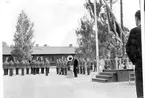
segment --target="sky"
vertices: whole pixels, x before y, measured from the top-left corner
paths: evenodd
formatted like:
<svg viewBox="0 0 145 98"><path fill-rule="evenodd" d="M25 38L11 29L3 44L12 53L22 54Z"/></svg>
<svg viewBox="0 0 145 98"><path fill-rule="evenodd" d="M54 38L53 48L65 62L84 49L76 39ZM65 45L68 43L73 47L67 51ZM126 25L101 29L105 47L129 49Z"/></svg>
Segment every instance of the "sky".
<svg viewBox="0 0 145 98"><path fill-rule="evenodd" d="M30 21L34 23L34 36L33 41L35 41L35 44L39 44L39 46L44 46L42 45L47 44L49 46L69 46L69 44L73 44L73 46L77 46L77 37L75 33L75 31L79 26L79 22L80 18L84 16L87 12L83 5L84 4L86 0L0 0L0 7L1 11L0 22L1 31L2 37L1 35L1 40L6 42L9 45L13 44L13 36L16 30L15 26L19 15L22 10L26 13ZM128 27L130 31L131 28L135 27L134 13L139 9L139 1L137 0L123 0L123 18L124 26ZM116 17L118 22L120 23L120 0L118 0L118 2L114 5L113 6L113 13L114 13Z"/></svg>

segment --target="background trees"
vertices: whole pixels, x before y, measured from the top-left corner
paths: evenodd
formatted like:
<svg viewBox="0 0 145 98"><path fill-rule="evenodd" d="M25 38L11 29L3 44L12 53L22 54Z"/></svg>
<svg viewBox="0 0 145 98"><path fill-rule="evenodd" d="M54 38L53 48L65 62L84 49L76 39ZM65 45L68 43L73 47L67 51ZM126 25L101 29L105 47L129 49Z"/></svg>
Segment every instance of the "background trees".
<svg viewBox="0 0 145 98"><path fill-rule="evenodd" d="M32 42L33 34L34 30L33 29L34 24L31 22L30 21L27 16L25 12L24 14L24 11L22 11L19 16L18 19L16 27L16 31L14 35L14 42L15 44L11 47L12 49L11 53L13 57L14 57L20 61L25 60L29 60L31 59L31 55L34 42Z"/></svg>
<svg viewBox="0 0 145 98"><path fill-rule="evenodd" d="M89 14L89 16L85 16L81 19L80 20L80 27L77 28L76 33L76 34L78 38L78 42L79 48L76 49L76 53L80 56L82 56L86 58L95 58L96 56L96 43L95 32L93 28L94 28L94 15L93 3L88 0L84 5L84 7L88 10ZM106 15L106 11L104 7L103 6L103 2L102 4L101 0L98 2L96 2L97 14L98 18L97 22L98 26L98 36L99 42L98 40L99 48L99 57L102 58L108 58L113 59L117 56L120 56L122 54L121 51L122 47L120 43L118 43L118 41L113 38L114 36L114 32L108 32L108 20ZM129 30L125 27L123 29L126 35ZM111 67L114 68L115 64L110 64L114 66ZM116 1L111 2L114 4ZM91 16L90 17L90 18L87 17Z"/></svg>

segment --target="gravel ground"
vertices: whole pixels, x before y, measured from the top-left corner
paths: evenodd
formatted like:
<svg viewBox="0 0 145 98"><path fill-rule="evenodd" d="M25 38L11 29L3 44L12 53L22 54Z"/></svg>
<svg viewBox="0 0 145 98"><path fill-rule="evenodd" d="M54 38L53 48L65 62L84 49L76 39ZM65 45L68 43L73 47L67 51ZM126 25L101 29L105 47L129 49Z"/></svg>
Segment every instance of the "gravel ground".
<svg viewBox="0 0 145 98"><path fill-rule="evenodd" d="M5 76L3 77L4 85L4 98L136 98L136 94L135 85L133 81L130 85L129 82L122 82L116 83L118 82L112 83L104 83L92 82L91 79L91 74L90 76L84 75L79 75L78 78L69 78L65 76L56 75L55 69L50 69L50 73L48 76L42 75L32 75L18 76L8 77L10 76Z"/></svg>

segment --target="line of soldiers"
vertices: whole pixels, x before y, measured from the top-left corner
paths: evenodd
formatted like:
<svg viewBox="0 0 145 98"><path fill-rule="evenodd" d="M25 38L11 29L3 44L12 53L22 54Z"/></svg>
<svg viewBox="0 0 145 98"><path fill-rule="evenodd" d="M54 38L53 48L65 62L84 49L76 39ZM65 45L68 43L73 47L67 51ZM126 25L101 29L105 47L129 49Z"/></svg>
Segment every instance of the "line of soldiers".
<svg viewBox="0 0 145 98"><path fill-rule="evenodd" d="M95 59L93 60L88 59L86 60L82 58L79 58L77 59L79 64L78 63L78 67L77 70L78 74L88 74L89 76L90 72L91 71L97 71L96 68L97 70L96 61ZM57 74L62 75L67 75L67 71L69 71L71 67L72 64L73 66L73 61L67 61L67 59L58 59L56 63L56 70Z"/></svg>
<svg viewBox="0 0 145 98"><path fill-rule="evenodd" d="M41 70L41 74L44 74L44 72L47 76L49 73L50 64L49 60L45 59L46 60L40 60L42 61L36 60L28 61L24 60L20 62L18 60L16 61L17 60L14 61L10 60L12 61L7 61L7 60L3 63L4 75L8 75L9 74L10 76L14 75L14 70L17 76L18 74L19 76L19 70L21 70L21 75L24 75L26 70L26 74L34 74L32 75L40 74L40 70Z"/></svg>
<svg viewBox="0 0 145 98"><path fill-rule="evenodd" d="M96 65L96 61L94 60L87 59L87 60L80 58L78 60L79 63L78 68L78 73L81 74L85 74L90 75L90 71L96 71L97 67Z"/></svg>
<svg viewBox="0 0 145 98"><path fill-rule="evenodd" d="M69 69L70 69L68 65L68 61L65 59L60 59L56 60L56 70L57 74L62 75L67 75L68 68Z"/></svg>

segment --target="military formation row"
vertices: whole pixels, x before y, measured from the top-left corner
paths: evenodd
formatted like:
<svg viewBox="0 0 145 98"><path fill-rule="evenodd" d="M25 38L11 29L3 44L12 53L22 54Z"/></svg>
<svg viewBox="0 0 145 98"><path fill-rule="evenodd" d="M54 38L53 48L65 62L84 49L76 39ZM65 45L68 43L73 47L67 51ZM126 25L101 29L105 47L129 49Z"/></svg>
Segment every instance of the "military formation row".
<svg viewBox="0 0 145 98"><path fill-rule="evenodd" d="M13 68L30 68L34 67L32 68L43 67L49 67L50 66L50 62L47 60L45 61L41 60L43 61L34 60L30 61L20 61L22 62L16 61L8 61L10 62L6 61L3 63L3 67L4 69Z"/></svg>
<svg viewBox="0 0 145 98"><path fill-rule="evenodd" d="M32 61L28 62L30 61L24 61L18 62L20 61L16 61L12 62L14 61L7 62L9 61L5 61L3 64L4 75L8 75L12 76L15 74L13 73L17 73L14 75L20 75L19 71L20 72L21 70L21 75L25 75L25 73L28 74L34 74L32 75L41 74L39 73L48 75L50 66L50 62L47 60L43 61L33 60Z"/></svg>

